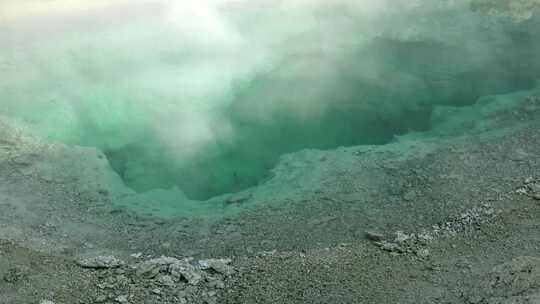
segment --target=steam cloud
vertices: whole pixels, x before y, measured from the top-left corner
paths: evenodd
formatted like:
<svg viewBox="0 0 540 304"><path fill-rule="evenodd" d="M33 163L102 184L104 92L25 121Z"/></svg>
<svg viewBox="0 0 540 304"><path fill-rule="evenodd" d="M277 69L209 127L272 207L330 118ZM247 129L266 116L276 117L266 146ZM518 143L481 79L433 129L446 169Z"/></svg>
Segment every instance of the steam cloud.
<svg viewBox="0 0 540 304"><path fill-rule="evenodd" d="M128 183L141 190L178 185L193 196L203 198L228 190L233 191L248 185L270 167L280 154L305 147L327 148L342 144L378 143L390 140L393 134L429 128L429 112L434 104L471 104L478 95L516 86L525 86L534 75L516 74L512 61L502 64L493 44L504 47L514 43L499 25L486 23L486 18L470 10L470 1L396 0L319 0L275 1L266 0L136 1L36 1L4 0L0 5L0 114L19 118L45 137L73 144L98 147L108 154L112 164ZM339 125L343 119L353 126L330 128L325 139L316 138L331 126ZM469 81L482 73L491 73L490 78L476 84ZM273 138L290 137L285 145ZM244 163L260 159L248 169Z"/></svg>

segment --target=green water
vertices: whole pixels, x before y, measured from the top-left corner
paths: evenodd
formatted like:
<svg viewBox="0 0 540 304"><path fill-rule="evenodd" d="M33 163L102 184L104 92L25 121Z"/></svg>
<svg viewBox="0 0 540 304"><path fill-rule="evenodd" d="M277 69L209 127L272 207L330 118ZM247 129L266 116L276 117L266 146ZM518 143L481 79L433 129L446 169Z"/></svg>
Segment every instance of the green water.
<svg viewBox="0 0 540 304"><path fill-rule="evenodd" d="M382 4L374 9L344 1L328 7L318 3L288 7L252 5L202 8L211 11L210 20L170 20L150 12L143 18L137 14L132 20L120 20L106 9L85 17L83 21L68 18L54 21L49 29L27 20L4 23L0 30L1 43L0 113L19 119L49 140L97 148L104 152L110 164L127 186L139 192L177 187L191 199L204 200L221 194L240 191L265 180L281 155L307 148L330 149L342 146L389 143L398 135L431 129L433 107L442 105L461 106L473 104L482 96L512 92L532 88L540 77L540 22L537 16L517 21L509 17L487 15L481 12L484 4L471 7L467 1L457 1L453 4L427 1L416 7Z"/></svg>

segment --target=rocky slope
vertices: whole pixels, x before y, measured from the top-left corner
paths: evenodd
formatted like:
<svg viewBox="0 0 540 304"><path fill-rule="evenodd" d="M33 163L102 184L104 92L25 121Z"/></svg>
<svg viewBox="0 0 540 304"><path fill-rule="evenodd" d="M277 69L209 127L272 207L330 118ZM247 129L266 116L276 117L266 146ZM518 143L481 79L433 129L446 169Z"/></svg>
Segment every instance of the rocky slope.
<svg viewBox="0 0 540 304"><path fill-rule="evenodd" d="M440 108L434 115L434 129L428 133L410 134L389 145L350 147L327 151L308 150L284 156L273 172L273 177L259 186L238 194L221 196L205 202L187 202L182 207L158 204L161 196L141 196L124 187L97 150L44 143L5 118L2 122L0 152L0 303L133 303L414 303L537 303L539 282L537 272L539 239L540 189L540 95L535 90L484 98L474 106L462 108Z"/></svg>

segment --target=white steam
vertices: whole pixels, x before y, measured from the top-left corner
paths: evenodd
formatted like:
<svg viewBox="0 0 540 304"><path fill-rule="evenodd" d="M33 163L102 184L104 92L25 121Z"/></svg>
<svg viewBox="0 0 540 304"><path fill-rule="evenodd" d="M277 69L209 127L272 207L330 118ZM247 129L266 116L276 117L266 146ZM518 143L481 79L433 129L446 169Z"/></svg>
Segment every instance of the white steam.
<svg viewBox="0 0 540 304"><path fill-rule="evenodd" d="M302 120L321 116L336 101L335 96L347 80L342 74L345 69L349 78L362 79L367 83L388 80L381 88L395 83L410 91L427 86L421 80L403 73L382 74L379 68L387 64L373 52L365 54L361 51L379 37L403 41L440 41L463 48L468 55L466 66L480 66L489 57L476 38L481 36L479 19L471 18L467 0L200 0L196 1L134 0L1 0L0 5L0 113L21 119L45 136L68 143L96 146L104 150L119 149L133 144L144 145L147 138L155 138L181 161L188 162L208 147L221 143L235 142L236 133L227 116L222 114L237 96L237 90L256 78L271 72L271 79L243 104L239 115L264 124L272 124L276 113L287 113ZM358 97L359 107L375 109L389 100L380 100L378 104L362 104L363 100ZM405 107L399 97L391 107Z"/></svg>

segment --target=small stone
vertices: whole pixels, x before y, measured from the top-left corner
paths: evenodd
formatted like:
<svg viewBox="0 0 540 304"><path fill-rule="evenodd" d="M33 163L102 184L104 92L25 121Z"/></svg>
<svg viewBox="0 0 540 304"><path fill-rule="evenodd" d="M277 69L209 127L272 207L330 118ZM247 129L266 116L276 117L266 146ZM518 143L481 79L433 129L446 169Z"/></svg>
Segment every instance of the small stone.
<svg viewBox="0 0 540 304"><path fill-rule="evenodd" d="M426 244L431 242L432 240L433 242L433 236L430 234L426 232L425 232L418 234L418 239L421 243Z"/></svg>
<svg viewBox="0 0 540 304"><path fill-rule="evenodd" d="M374 231L366 231L365 234L366 238L372 241L378 242L383 241L384 237L385 236L381 233Z"/></svg>
<svg viewBox="0 0 540 304"><path fill-rule="evenodd" d="M116 303L117 302L120 303L129 303L128 298L128 296L126 295L121 295L115 298Z"/></svg>
<svg viewBox="0 0 540 304"><path fill-rule="evenodd" d="M96 297L95 302L97 303L101 303L107 301L108 297L104 295L99 295L101 296Z"/></svg>
<svg viewBox="0 0 540 304"><path fill-rule="evenodd" d="M441 271L441 265L437 263L433 263L430 265L426 266L426 269L432 271Z"/></svg>
<svg viewBox="0 0 540 304"><path fill-rule="evenodd" d="M163 275L158 278L158 283L164 286L171 287L175 285L174 281L172 277L168 275Z"/></svg>
<svg viewBox="0 0 540 304"><path fill-rule="evenodd" d="M125 285L129 284L129 279L124 275L117 275L113 280L116 284L120 284Z"/></svg>
<svg viewBox="0 0 540 304"><path fill-rule="evenodd" d="M151 279L157 276L162 268L168 268L172 264L182 262L176 258L166 257L158 258L139 263L137 266L136 274L137 276Z"/></svg>
<svg viewBox="0 0 540 304"><path fill-rule="evenodd" d="M528 185L528 187L532 193L536 194L540 194L540 184L538 183L532 183Z"/></svg>
<svg viewBox="0 0 540 304"><path fill-rule="evenodd" d="M157 288L156 288L152 290L152 294L153 293L157 295L161 294L161 289Z"/></svg>
<svg viewBox="0 0 540 304"><path fill-rule="evenodd" d="M262 240L260 243L261 246L264 247L271 247L272 245L272 241L268 240Z"/></svg>
<svg viewBox="0 0 540 304"><path fill-rule="evenodd" d="M478 295L471 295L473 296L469 296L468 301L471 304L476 304L481 303L484 299L484 298Z"/></svg>
<svg viewBox="0 0 540 304"><path fill-rule="evenodd" d="M212 288L223 289L225 288L225 284L222 280L218 279L213 279L212 281L211 279L208 285Z"/></svg>
<svg viewBox="0 0 540 304"><path fill-rule="evenodd" d="M215 298L208 298L210 299L206 299L205 302L208 304L215 304L217 303L217 299Z"/></svg>
<svg viewBox="0 0 540 304"><path fill-rule="evenodd" d="M122 275L126 273L127 272L123 269L119 268L115 270L115 273L119 275Z"/></svg>
<svg viewBox="0 0 540 304"><path fill-rule="evenodd" d="M381 248L382 250L387 251L393 253L402 253L403 251L403 249L397 244L389 242L383 241L381 242L376 242L375 244Z"/></svg>
<svg viewBox="0 0 540 304"><path fill-rule="evenodd" d="M421 258L427 258L430 254L429 250L424 248L425 249L421 249L416 252L417 256Z"/></svg>
<svg viewBox="0 0 540 304"><path fill-rule="evenodd" d="M80 260L77 262L80 267L86 268L103 269L116 268L121 266L125 264L124 262L118 259L113 256L98 256L96 257L88 258Z"/></svg>
<svg viewBox="0 0 540 304"><path fill-rule="evenodd" d="M525 188L521 187L522 188L518 188L515 192L517 194L522 195L526 195L528 191Z"/></svg>
<svg viewBox="0 0 540 304"><path fill-rule="evenodd" d="M199 263L201 269L205 270L210 269L212 269L219 273L229 276L233 274L234 274L234 269L233 267L229 265L232 261L231 259L209 259L205 260L200 260Z"/></svg>
<svg viewBox="0 0 540 304"><path fill-rule="evenodd" d="M142 253L140 252L136 253L129 255L134 258L138 258L137 259L141 257L142 255Z"/></svg>
<svg viewBox="0 0 540 304"><path fill-rule="evenodd" d="M533 197L535 200L540 200L540 194L534 194Z"/></svg>
<svg viewBox="0 0 540 304"><path fill-rule="evenodd" d="M186 262L179 262L169 265L169 273L173 276L179 279L183 278L187 280L189 284L193 285L197 285L203 280L203 275L200 270L196 268L192 265Z"/></svg>
<svg viewBox="0 0 540 304"><path fill-rule="evenodd" d="M187 293L186 290L179 290L176 295L179 298L185 298L187 297Z"/></svg>
<svg viewBox="0 0 540 304"><path fill-rule="evenodd" d="M396 234L395 242L397 243L401 243L405 242L411 238L411 235L408 235L402 232L403 231L398 231L394 234Z"/></svg>
<svg viewBox="0 0 540 304"><path fill-rule="evenodd" d="M416 199L417 195L415 191L411 190L411 191L406 192L403 197L404 200L410 202L408 201L412 201Z"/></svg>
<svg viewBox="0 0 540 304"><path fill-rule="evenodd" d="M52 301L48 300L44 300L40 301L40 304L56 304Z"/></svg>
<svg viewBox="0 0 540 304"><path fill-rule="evenodd" d="M140 277L151 279L157 276L160 271L160 265L154 264L144 263L136 267L137 268L136 275Z"/></svg>

